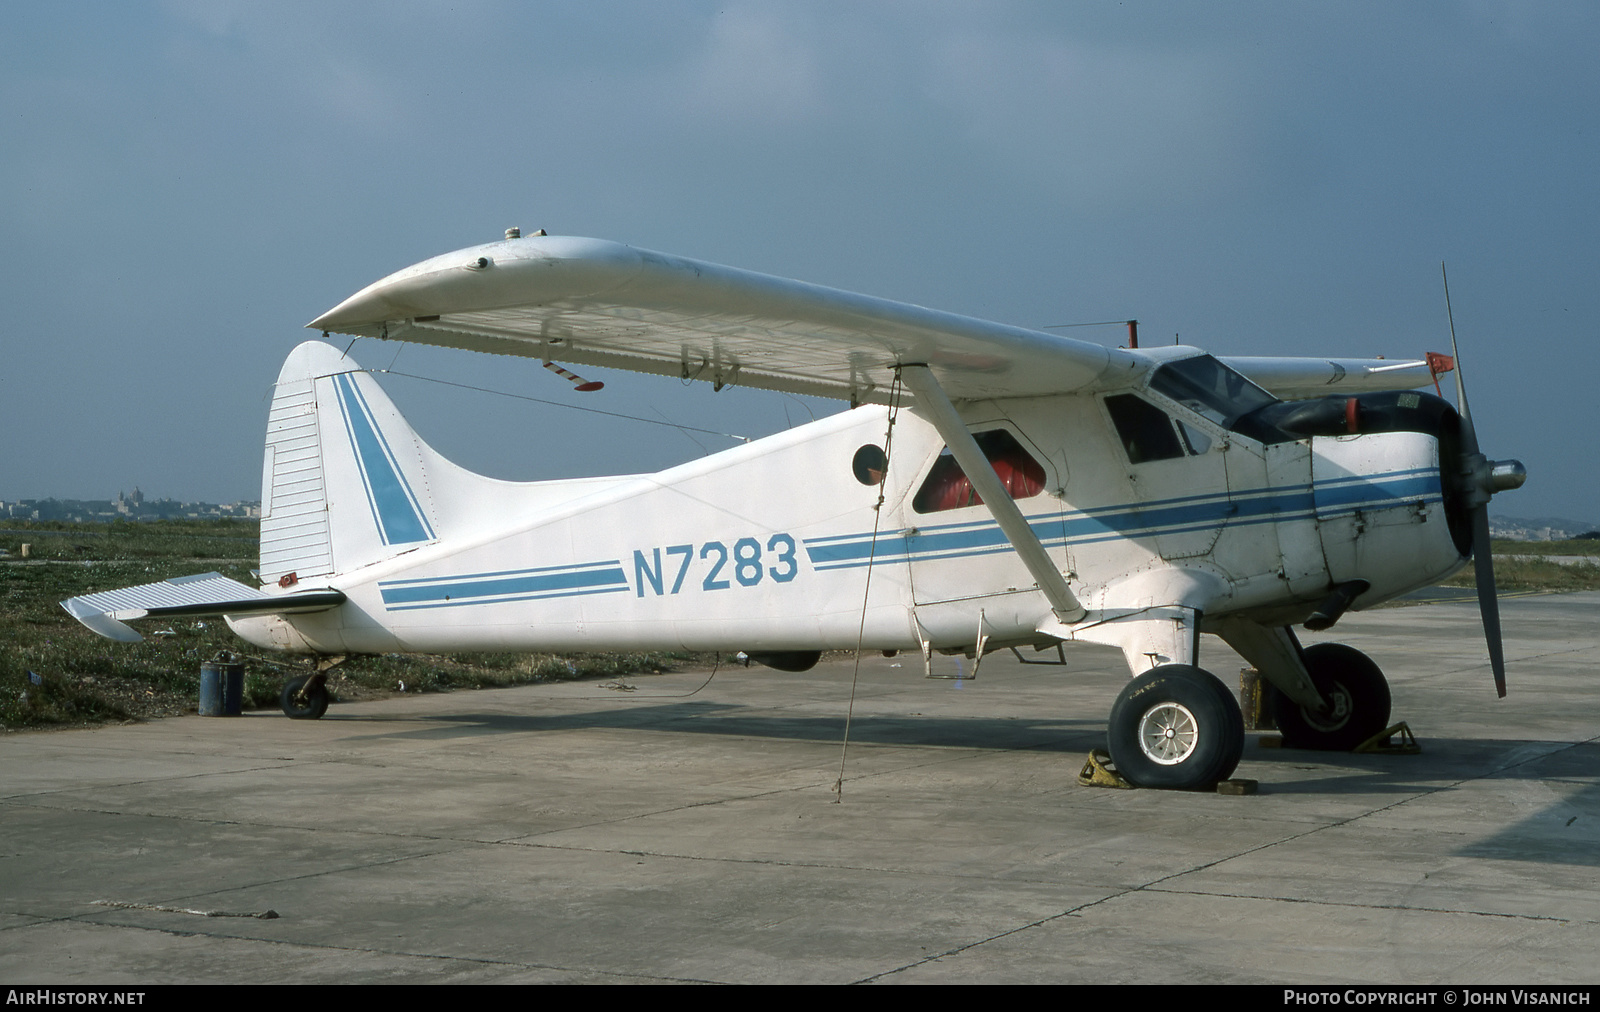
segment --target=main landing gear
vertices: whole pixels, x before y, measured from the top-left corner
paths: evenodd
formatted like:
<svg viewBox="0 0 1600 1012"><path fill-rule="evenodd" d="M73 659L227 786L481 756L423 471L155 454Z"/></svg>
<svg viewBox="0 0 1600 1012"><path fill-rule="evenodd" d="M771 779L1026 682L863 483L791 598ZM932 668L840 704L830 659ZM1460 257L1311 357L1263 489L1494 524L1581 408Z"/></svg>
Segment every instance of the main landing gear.
<svg viewBox="0 0 1600 1012"><path fill-rule="evenodd" d="M1209 787L1230 776L1240 760L1245 739L1240 707L1228 687L1208 672L1189 665L1169 664L1156 667L1132 680L1119 695L1111 711L1108 732L1108 749L1120 775L1139 787L1189 789Z"/></svg>
<svg viewBox="0 0 1600 1012"><path fill-rule="evenodd" d="M1120 693L1110 713L1108 747L1120 775L1139 787L1187 789L1206 788L1231 776L1242 755L1244 732L1239 707L1231 691L1218 679L1193 665L1161 665L1132 680ZM1327 704L1324 711L1309 710L1282 693L1274 693L1274 714L1286 747L1330 751L1350 751L1390 726L1391 698L1387 682L1378 666L1362 652L1343 644L1323 643L1307 647L1300 653L1313 682Z"/></svg>

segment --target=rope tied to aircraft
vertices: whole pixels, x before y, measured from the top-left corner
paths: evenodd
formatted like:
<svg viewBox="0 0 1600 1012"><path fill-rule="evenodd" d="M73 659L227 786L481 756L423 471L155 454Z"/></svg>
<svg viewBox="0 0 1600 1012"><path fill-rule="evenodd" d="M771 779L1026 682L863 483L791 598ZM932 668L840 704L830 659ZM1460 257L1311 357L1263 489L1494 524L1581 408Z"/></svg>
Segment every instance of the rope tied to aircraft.
<svg viewBox="0 0 1600 1012"><path fill-rule="evenodd" d="M872 507L874 516L863 590L863 596L854 661L851 689L842 741L839 773L832 790L835 794L834 804L842 802L845 769L854 702L858 683L865 624L883 507L886 500L887 479L892 459L893 434L904 390L898 366L894 372L889 399L889 407L884 444L884 468L882 477L877 483L878 494L876 503Z"/></svg>

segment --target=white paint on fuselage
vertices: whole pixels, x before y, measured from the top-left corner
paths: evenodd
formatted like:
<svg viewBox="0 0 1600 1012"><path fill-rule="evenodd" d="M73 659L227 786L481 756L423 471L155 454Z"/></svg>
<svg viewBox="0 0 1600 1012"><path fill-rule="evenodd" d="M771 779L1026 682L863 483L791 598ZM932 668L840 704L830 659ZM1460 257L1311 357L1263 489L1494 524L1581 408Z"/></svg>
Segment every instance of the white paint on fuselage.
<svg viewBox="0 0 1600 1012"><path fill-rule="evenodd" d="M330 580L350 600L333 612L231 623L257 645L329 653L406 651L664 649L810 650L864 646L871 649L970 648L982 633L994 644L1035 642L1051 610L983 505L918 515L911 500L943 446L935 430L911 409L897 415L881 514L875 510L880 488L857 482L850 465L859 446L884 443L889 409L865 406L658 473L590 483L568 499L548 483L531 483L525 509L511 486L499 490L495 523L464 531L444 514L438 524L457 533ZM1006 427L1046 468L1046 491L1018 503L1081 599L1100 615L1131 604L1117 598L1118 588L1148 584L1130 577L1175 566L1206 575L1199 586L1224 588L1206 606L1207 615L1279 613L1322 596L1332 580L1367 579L1374 587L1358 604L1368 606L1459 566L1437 492L1437 441L1406 433L1304 441L1267 449L1168 403L1162 406L1208 436L1211 445L1198 456L1130 465L1111 427L1102 396L1060 396L966 403L962 414L974 430ZM1269 468L1268 452L1300 464ZM1312 494L1313 470L1330 492ZM1302 467L1303 482L1282 480Z"/></svg>

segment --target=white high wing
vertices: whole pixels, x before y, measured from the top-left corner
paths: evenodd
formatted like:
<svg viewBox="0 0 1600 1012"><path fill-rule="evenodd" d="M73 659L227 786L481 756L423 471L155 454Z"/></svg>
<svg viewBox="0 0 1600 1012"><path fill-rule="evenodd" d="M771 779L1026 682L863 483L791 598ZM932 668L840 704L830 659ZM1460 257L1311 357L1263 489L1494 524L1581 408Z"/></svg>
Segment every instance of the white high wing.
<svg viewBox="0 0 1600 1012"><path fill-rule="evenodd" d="M1109 751L1124 777L1147 786L1198 786L1230 776L1244 744L1240 709L1226 685L1199 668L1200 632L1221 636L1279 689L1278 723L1292 744L1348 749L1387 726L1388 686L1372 661L1339 644L1301 648L1291 626L1317 628L1448 575L1475 553L1495 681L1505 691L1484 506L1492 493L1521 484L1521 464L1486 460L1467 414L1416 388L1432 378L1425 361L1213 358L1197 349L1119 350L591 239L520 236L427 260L369 286L309 325L320 330L836 397L854 409L656 474L519 484L468 473L438 455L414 433L371 376L327 342L302 343L284 363L270 411L264 467L260 588L210 575L70 599L63 606L102 636L138 639L124 621L152 615L221 614L251 644L326 658L357 653L643 649L742 650L770 665L803 671L826 648L960 652L1053 648L1079 640L1120 646L1134 677L1110 711ZM290 716L320 716L328 703L321 673L292 681L283 696Z"/></svg>

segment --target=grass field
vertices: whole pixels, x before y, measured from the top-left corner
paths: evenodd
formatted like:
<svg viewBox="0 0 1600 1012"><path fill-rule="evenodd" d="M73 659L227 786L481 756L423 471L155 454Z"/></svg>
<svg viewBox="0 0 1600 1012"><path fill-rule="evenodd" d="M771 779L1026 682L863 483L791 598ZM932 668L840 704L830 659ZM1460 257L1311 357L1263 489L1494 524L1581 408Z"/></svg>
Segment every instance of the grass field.
<svg viewBox="0 0 1600 1012"><path fill-rule="evenodd" d="M1495 583L1498 590L1562 592L1600 589L1600 541L1584 540L1532 542L1497 540L1492 543L1495 559ZM1444 582L1449 586L1472 587L1476 586L1473 566L1469 564ZM1549 561L1549 557L1569 557L1586 556L1589 561L1570 564Z"/></svg>
<svg viewBox="0 0 1600 1012"><path fill-rule="evenodd" d="M258 651L231 634L221 619L145 621L137 625L146 640L137 644L115 644L88 631L58 606L67 597L213 570L251 585L258 551L258 526L252 521L212 520L98 524L0 523L0 591L0 729L143 719L195 711L201 664L226 651L239 652L246 665L246 707L276 707L284 675L305 673L305 661ZM392 655L353 658L333 670L328 683L335 699L367 698L399 692L440 691L667 670L688 663L712 660L710 656L666 653L549 655L508 654ZM29 545L28 559L21 559L22 544Z"/></svg>

